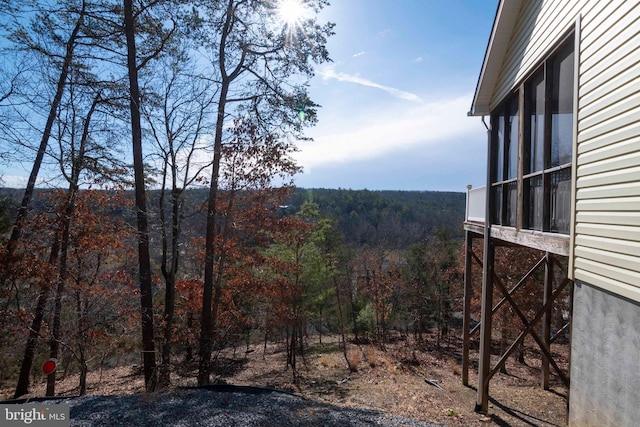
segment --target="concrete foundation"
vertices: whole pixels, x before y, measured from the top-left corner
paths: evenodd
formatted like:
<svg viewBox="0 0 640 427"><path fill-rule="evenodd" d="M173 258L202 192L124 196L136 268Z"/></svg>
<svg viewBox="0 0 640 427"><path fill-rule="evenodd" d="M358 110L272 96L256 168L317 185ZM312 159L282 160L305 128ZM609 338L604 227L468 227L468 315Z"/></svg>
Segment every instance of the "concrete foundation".
<svg viewBox="0 0 640 427"><path fill-rule="evenodd" d="M571 381L569 419L569 426L640 426L640 304L602 290L585 283L577 281L574 287L574 299L571 356Z"/></svg>

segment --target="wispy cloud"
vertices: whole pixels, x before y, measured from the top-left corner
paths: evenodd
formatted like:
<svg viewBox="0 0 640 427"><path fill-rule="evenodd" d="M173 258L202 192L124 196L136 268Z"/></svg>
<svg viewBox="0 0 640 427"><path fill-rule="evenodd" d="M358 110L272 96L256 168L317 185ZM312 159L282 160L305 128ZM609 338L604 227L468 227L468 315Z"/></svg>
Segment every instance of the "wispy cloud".
<svg viewBox="0 0 640 427"><path fill-rule="evenodd" d="M335 72L332 68L328 68L321 72L323 80L335 79L339 81L353 83L382 90L397 98L419 103L423 101L421 99L418 95L395 88L379 84L370 80L364 78L357 75L352 75L340 72Z"/></svg>
<svg viewBox="0 0 640 427"><path fill-rule="evenodd" d="M423 61L425 59L421 56L420 56L416 58L411 61L411 63L419 63Z"/></svg>
<svg viewBox="0 0 640 427"><path fill-rule="evenodd" d="M4 175L2 178L2 182L0 182L4 187L11 188L23 188L26 186L28 179L26 176L10 175Z"/></svg>
<svg viewBox="0 0 640 427"><path fill-rule="evenodd" d="M346 118L340 123L332 122L329 128L325 127L317 134L313 135L314 142L300 144L300 151L294 156L305 169L305 173L310 173L315 166L349 163L379 158L399 149L411 147L423 147L426 152L437 150L446 152L452 140L468 138L478 132L478 121L465 117L472 94L438 100L398 111L380 110L377 114L369 115L357 123L351 118ZM451 161L455 163L455 158L459 153L451 152Z"/></svg>
<svg viewBox="0 0 640 427"><path fill-rule="evenodd" d="M392 30L389 28L387 28L381 31L376 34L376 37L381 38L385 37L386 36L391 33Z"/></svg>
<svg viewBox="0 0 640 427"><path fill-rule="evenodd" d="M355 57L353 58L358 57L364 55L365 55L365 51L362 51L358 52L352 55L352 57Z"/></svg>

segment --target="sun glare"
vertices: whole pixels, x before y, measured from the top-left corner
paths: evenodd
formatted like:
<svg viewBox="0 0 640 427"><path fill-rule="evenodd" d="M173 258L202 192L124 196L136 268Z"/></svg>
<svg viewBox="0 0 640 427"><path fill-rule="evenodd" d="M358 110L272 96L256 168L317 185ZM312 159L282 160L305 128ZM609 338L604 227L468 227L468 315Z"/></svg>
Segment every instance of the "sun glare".
<svg viewBox="0 0 640 427"><path fill-rule="evenodd" d="M287 26L291 26L295 25L299 23L303 17L305 13L305 9L301 1L302 0L282 0L279 5L278 10L278 14L280 18Z"/></svg>

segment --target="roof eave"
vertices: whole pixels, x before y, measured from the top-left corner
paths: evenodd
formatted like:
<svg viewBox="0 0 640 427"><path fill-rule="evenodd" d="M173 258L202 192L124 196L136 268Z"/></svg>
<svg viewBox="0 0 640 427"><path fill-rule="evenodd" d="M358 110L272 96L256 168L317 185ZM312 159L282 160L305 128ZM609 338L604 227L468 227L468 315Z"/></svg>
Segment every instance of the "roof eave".
<svg viewBox="0 0 640 427"><path fill-rule="evenodd" d="M501 0L498 5L490 37L487 46L482 66L471 107L469 114L471 116L477 116L488 115L490 112L490 105L493 98L493 94L509 45L514 28L516 24L523 0Z"/></svg>

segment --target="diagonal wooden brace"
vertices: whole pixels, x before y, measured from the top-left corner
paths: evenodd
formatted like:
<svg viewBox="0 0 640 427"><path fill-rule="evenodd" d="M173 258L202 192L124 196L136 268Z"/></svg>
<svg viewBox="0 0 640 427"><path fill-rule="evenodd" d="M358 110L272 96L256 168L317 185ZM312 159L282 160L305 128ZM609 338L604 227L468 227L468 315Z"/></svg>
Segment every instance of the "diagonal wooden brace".
<svg viewBox="0 0 640 427"><path fill-rule="evenodd" d="M518 336L502 356L490 373L485 381L488 382L499 370L503 366L507 359L515 350L518 344L522 342L527 334L531 332L533 336L534 332L531 330L544 314L550 307L566 286L570 281L567 279L555 290L552 296L543 307L539 310L534 318L531 322L525 322L525 328ZM560 370L551 357L548 355L549 359L563 381L565 385L569 386L567 378Z"/></svg>
<svg viewBox="0 0 640 427"><path fill-rule="evenodd" d="M543 257L531 268L509 292L510 295L512 295L537 269L545 263L545 258ZM492 317L507 300L504 296L493 308L491 313ZM480 328L480 322L471 329L470 334L474 334L473 333ZM496 276L495 275L494 280Z"/></svg>
<svg viewBox="0 0 640 427"><path fill-rule="evenodd" d="M532 328L542 315L549 309L551 305L564 288L570 281L569 279L565 279L552 295L552 296L542 308L537 313L533 322L530 323L513 299L498 276L494 274L494 282L511 305L525 327L524 333L530 333L539 346L541 350L547 358L565 384L569 387L569 380L557 365L552 356L537 333ZM487 378L491 378L490 374Z"/></svg>

